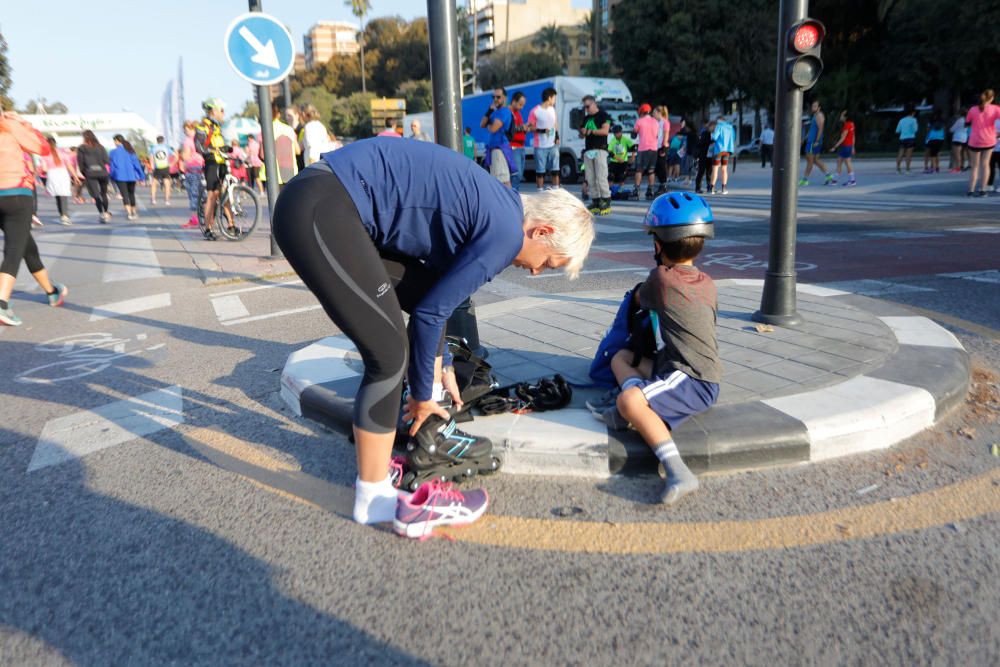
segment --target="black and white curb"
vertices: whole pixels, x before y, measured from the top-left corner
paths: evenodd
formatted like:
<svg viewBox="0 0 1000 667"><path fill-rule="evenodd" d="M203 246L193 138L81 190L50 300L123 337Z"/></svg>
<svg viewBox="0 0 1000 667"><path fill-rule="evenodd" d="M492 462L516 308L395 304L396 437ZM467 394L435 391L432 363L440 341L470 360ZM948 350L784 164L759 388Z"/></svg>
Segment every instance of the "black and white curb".
<svg viewBox="0 0 1000 667"><path fill-rule="evenodd" d="M926 317L916 316L901 306L821 286L798 285L799 293L840 301L876 316L891 330L899 346L884 364L865 373L819 389L757 401L720 405L683 423L673 434L686 460L698 471L727 470L819 461L850 454L887 448L933 425L962 402L968 388L970 373L969 356L955 336ZM656 459L635 432L611 433L586 410L573 408L547 413L479 417L461 427L470 433L489 437L505 460L504 469L508 473L593 477L656 471ZM344 336L332 336L290 354L281 377L281 395L294 413L342 432L350 431L352 403L364 369L350 341ZM481 321L535 305L545 297L521 297L479 308ZM717 284L759 288L762 280L730 280Z"/></svg>

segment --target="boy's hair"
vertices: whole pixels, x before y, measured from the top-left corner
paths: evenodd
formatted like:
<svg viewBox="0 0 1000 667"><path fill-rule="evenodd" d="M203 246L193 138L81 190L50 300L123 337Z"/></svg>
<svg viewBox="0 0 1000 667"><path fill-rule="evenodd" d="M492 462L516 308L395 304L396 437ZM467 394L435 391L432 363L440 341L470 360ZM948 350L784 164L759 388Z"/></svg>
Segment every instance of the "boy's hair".
<svg viewBox="0 0 1000 667"><path fill-rule="evenodd" d="M661 252L670 262L678 262L691 260L697 257L703 249L705 238L700 236L691 236L667 243L657 240L660 245Z"/></svg>
<svg viewBox="0 0 1000 667"><path fill-rule="evenodd" d="M534 194L520 194L525 222L533 222L551 225L554 231L549 237L549 243L560 254L570 259L564 270L570 279L576 278L588 254L596 233L594 227L593 217L580 199L564 189L557 189Z"/></svg>
<svg viewBox="0 0 1000 667"><path fill-rule="evenodd" d="M553 88L550 87L543 90L541 96L543 102L557 95L557 91Z"/></svg>

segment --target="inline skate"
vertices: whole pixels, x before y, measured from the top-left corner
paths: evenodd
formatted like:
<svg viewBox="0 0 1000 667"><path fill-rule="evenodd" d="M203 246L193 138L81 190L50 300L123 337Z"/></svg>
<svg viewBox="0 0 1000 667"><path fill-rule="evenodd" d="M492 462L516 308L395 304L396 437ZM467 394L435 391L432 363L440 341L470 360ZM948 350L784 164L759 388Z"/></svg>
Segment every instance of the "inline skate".
<svg viewBox="0 0 1000 667"><path fill-rule="evenodd" d="M404 472L399 480L399 488L414 491L425 482L433 480L459 482L474 477L478 474L490 474L500 469L503 461L493 453L493 444L489 439L468 434L458 429L454 418L447 420L432 414L406 445Z"/></svg>

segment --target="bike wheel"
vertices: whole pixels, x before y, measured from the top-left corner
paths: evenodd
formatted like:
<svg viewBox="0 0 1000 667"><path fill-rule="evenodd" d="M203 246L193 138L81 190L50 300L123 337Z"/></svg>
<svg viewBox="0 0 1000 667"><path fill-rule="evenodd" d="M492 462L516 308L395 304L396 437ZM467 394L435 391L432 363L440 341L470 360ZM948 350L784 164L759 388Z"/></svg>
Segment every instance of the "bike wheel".
<svg viewBox="0 0 1000 667"><path fill-rule="evenodd" d="M206 240L214 240L216 237L205 217L205 210L207 199L207 192L203 187L199 196L197 211L197 216L200 230Z"/></svg>
<svg viewBox="0 0 1000 667"><path fill-rule="evenodd" d="M233 228L228 227L224 214L219 218L218 227L221 234L227 239L233 241L242 241L250 236L261 219L262 213L262 207L257 193L243 185L237 185L230 188L227 197L233 216Z"/></svg>

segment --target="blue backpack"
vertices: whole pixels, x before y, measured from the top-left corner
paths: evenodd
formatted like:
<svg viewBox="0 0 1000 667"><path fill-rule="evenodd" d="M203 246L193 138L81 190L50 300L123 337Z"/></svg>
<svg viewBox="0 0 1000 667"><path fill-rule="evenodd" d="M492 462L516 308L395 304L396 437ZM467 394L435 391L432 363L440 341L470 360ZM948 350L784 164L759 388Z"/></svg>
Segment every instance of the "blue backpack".
<svg viewBox="0 0 1000 667"><path fill-rule="evenodd" d="M638 286L626 292L613 321L599 345L588 374L595 384L610 388L618 385L610 366L612 357L624 348L633 351L632 365L637 366L642 357L655 358L656 352L662 345L662 340L659 335L659 322L655 312L646 311L633 304L633 296Z"/></svg>

